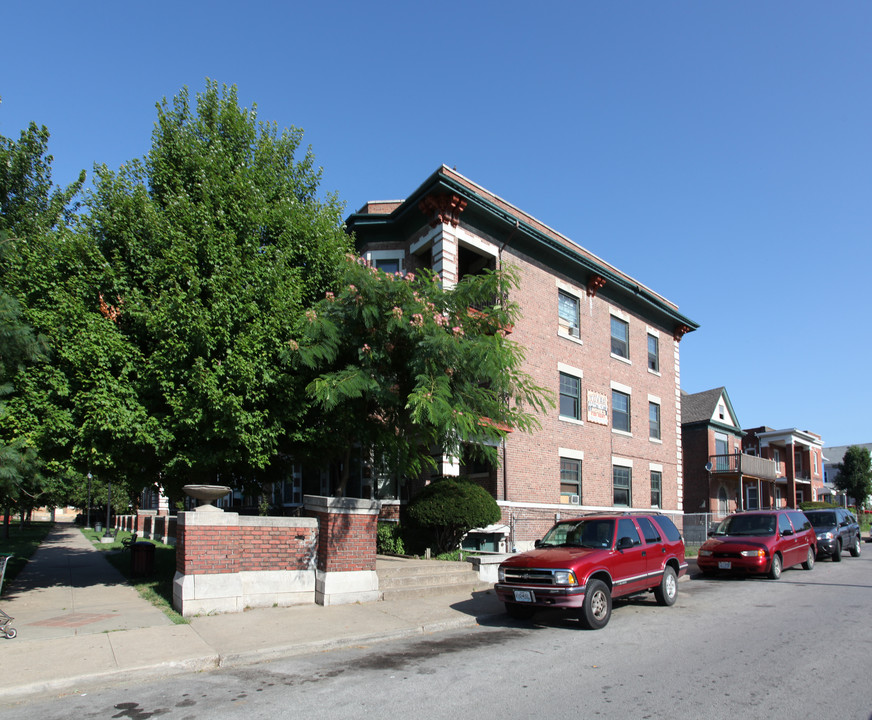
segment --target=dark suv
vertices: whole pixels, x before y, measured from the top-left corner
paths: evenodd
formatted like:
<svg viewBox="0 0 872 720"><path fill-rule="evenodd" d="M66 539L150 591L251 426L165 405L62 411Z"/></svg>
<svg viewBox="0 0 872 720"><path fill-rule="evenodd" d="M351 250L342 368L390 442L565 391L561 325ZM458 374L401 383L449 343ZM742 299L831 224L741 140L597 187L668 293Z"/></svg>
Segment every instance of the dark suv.
<svg viewBox="0 0 872 720"><path fill-rule="evenodd" d="M807 510L805 513L817 533L817 553L819 557L830 556L834 562L840 561L843 550L848 550L853 557L859 557L861 553L860 529L856 519L849 511L843 508Z"/></svg>
<svg viewBox="0 0 872 720"><path fill-rule="evenodd" d="M815 564L817 536L808 518L800 510L741 511L724 519L701 547L697 559L699 569L705 576L721 571L756 574L767 574L772 579L779 579L783 569L801 563L806 570L811 570Z"/></svg>
<svg viewBox="0 0 872 720"><path fill-rule="evenodd" d="M667 516L655 514L626 515L592 515L559 522L536 545L536 549L509 558L501 563L495 591L511 617L528 620L538 609L561 608L577 612L583 624L590 629L603 628L611 618L612 598L653 591L660 605L674 605L678 590L678 578L686 573L685 548L679 531Z"/></svg>

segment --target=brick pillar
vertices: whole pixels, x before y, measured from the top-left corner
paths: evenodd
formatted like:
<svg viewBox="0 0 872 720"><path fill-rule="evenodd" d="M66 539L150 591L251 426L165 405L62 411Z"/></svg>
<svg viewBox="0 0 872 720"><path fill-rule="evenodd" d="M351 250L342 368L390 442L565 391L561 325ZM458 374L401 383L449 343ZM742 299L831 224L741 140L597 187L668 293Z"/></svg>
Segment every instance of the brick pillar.
<svg viewBox="0 0 872 720"><path fill-rule="evenodd" d="M319 527L316 567L315 601L323 606L380 600L378 577L375 571L377 525L380 507L380 501L312 496L304 496L304 504L307 515L317 518Z"/></svg>

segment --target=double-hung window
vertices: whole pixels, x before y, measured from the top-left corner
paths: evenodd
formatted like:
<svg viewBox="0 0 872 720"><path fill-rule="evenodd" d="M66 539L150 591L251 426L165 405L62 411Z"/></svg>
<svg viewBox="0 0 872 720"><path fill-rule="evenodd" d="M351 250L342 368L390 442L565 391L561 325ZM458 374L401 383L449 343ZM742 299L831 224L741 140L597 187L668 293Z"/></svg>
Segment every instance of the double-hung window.
<svg viewBox="0 0 872 720"><path fill-rule="evenodd" d="M650 473L651 489L651 507L661 507L662 499L662 472L652 470Z"/></svg>
<svg viewBox="0 0 872 720"><path fill-rule="evenodd" d="M561 498L563 502L573 502L578 504L581 492L582 461L579 459L560 457L560 488Z"/></svg>
<svg viewBox="0 0 872 720"><path fill-rule="evenodd" d="M631 506L631 498L632 468L624 466L613 465L613 503L617 506Z"/></svg>
<svg viewBox="0 0 872 720"><path fill-rule="evenodd" d="M631 432L630 413L630 394L612 389L612 429L630 433Z"/></svg>
<svg viewBox="0 0 872 720"><path fill-rule="evenodd" d="M660 404L655 402L649 401L649 439L660 440L661 438L661 427Z"/></svg>
<svg viewBox="0 0 872 720"><path fill-rule="evenodd" d="M576 420L581 420L581 407L580 378L560 371L559 376L559 411L560 417Z"/></svg>
<svg viewBox="0 0 872 720"><path fill-rule="evenodd" d="M622 358L629 359L629 323L611 314L611 354Z"/></svg>
<svg viewBox="0 0 872 720"><path fill-rule="evenodd" d="M559 330L563 333L571 337L576 338L580 338L580 327L579 298L562 290L558 290L558 308Z"/></svg>
<svg viewBox="0 0 872 720"><path fill-rule="evenodd" d="M659 372L660 368L659 367L659 338L649 333L647 337L648 349L648 369L653 372Z"/></svg>

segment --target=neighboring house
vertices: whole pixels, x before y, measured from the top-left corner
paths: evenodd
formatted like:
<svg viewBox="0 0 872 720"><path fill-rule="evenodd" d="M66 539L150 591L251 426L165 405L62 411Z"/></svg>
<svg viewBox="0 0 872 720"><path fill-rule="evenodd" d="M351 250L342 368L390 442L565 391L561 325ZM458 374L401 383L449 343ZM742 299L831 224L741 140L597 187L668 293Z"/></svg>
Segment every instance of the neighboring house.
<svg viewBox="0 0 872 720"><path fill-rule="evenodd" d="M777 476L774 486L774 507L798 507L801 502L818 500L820 495L824 494L823 473L823 441L820 435L807 431L801 431L796 428L777 430L764 426L746 430L746 435L743 441L743 452L772 460L775 464Z"/></svg>
<svg viewBox="0 0 872 720"><path fill-rule="evenodd" d="M851 445L826 447L823 449L824 455L823 462L824 466L823 489L822 493L823 497L819 498L838 505L845 506L850 503L856 503L856 498L847 498L843 492L836 490L835 481L839 474L839 467L849 446ZM856 446L868 449L872 454L872 443L856 444Z"/></svg>
<svg viewBox="0 0 872 720"><path fill-rule="evenodd" d="M682 436L686 513L710 513L718 520L737 510L782 507L783 502L777 490L775 462L742 452L745 433L741 428L725 388L720 387L695 394L682 392Z"/></svg>
<svg viewBox="0 0 872 720"><path fill-rule="evenodd" d="M447 286L470 274L512 266L519 272L520 287L514 297L522 311L511 338L526 349L525 369L539 385L552 389L558 407L541 418L541 430L533 434L511 432L500 449L500 467L462 466L456 458L440 457L439 474L469 475L491 492L503 510L503 525L480 532L474 542L484 548L527 547L560 515L607 510L659 510L677 517L683 512L684 486L681 452L681 409L679 347L682 337L699 326L680 313L676 305L527 214L444 165L404 200L368 203L345 221L362 256L375 266L392 273L432 268ZM414 493L417 484L404 485L401 479L376 479L362 472L358 489L362 496L404 500Z"/></svg>

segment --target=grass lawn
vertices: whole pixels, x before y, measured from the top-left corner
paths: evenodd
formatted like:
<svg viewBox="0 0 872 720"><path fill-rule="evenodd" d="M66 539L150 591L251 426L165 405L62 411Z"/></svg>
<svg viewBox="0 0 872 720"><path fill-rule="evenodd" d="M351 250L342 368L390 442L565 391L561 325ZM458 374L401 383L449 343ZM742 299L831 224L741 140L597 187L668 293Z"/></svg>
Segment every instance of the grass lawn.
<svg viewBox="0 0 872 720"><path fill-rule="evenodd" d="M22 528L18 522L12 521L9 527L10 538L4 538L5 529L0 525L0 555L13 555L14 557L8 561L5 574L4 587L12 581L26 564L50 530L53 524L49 522L35 522L27 523Z"/></svg>
<svg viewBox="0 0 872 720"><path fill-rule="evenodd" d="M101 535L89 528L85 528L81 531L94 545L99 550L107 553L107 560L119 570L140 595L162 611L176 624L187 624L188 620L175 611L172 606L173 582L176 566L176 556L175 547L155 541L149 541L155 546L154 573L149 577L131 577L131 550L123 548L122 540L130 537L131 532L119 531L114 542L105 544L98 541Z"/></svg>

